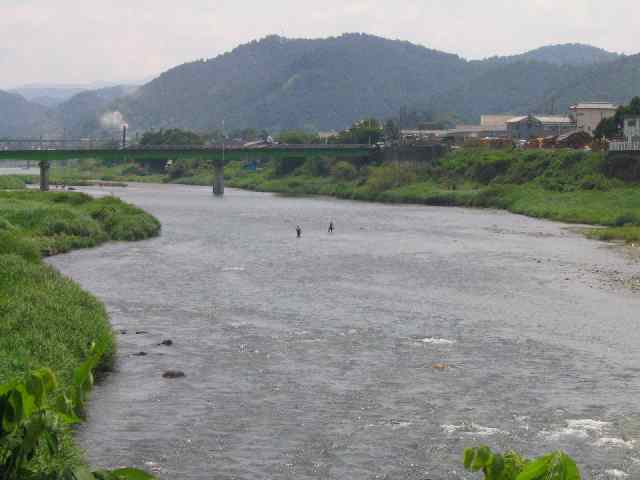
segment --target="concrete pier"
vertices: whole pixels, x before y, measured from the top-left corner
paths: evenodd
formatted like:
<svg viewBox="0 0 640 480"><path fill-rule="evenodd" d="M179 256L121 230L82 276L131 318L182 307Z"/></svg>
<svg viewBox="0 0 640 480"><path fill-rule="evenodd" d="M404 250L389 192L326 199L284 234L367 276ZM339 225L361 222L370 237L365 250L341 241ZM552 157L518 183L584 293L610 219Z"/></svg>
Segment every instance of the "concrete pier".
<svg viewBox="0 0 640 480"><path fill-rule="evenodd" d="M217 196L224 196L224 163L216 161L214 164L214 177L213 190L213 194Z"/></svg>
<svg viewBox="0 0 640 480"><path fill-rule="evenodd" d="M40 172L40 191L49 191L49 178L50 164L47 160L43 160L39 162Z"/></svg>

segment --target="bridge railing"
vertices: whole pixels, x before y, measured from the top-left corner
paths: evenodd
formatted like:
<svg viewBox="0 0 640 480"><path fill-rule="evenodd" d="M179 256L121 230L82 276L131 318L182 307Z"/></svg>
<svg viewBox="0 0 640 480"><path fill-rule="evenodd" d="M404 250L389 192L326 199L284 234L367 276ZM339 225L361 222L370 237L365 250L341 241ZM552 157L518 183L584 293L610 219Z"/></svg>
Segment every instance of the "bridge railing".
<svg viewBox="0 0 640 480"><path fill-rule="evenodd" d="M628 151L640 151L640 142L626 142L614 141L609 144L609 151L623 152Z"/></svg>
<svg viewBox="0 0 640 480"><path fill-rule="evenodd" d="M118 148L120 145L117 140L112 138L78 139L6 139L0 138L0 151L29 151L52 150L87 150L111 148Z"/></svg>
<svg viewBox="0 0 640 480"><path fill-rule="evenodd" d="M229 145L225 144L185 145L127 145L124 149L118 140L113 138L91 139L87 138L79 139L0 139L0 151L44 151L67 150L71 151L82 150L112 150L135 151L210 151L275 150L289 150L293 151L300 150L354 150L373 149L377 147L366 144L302 144L298 145L286 144L277 144L245 145L235 144Z"/></svg>

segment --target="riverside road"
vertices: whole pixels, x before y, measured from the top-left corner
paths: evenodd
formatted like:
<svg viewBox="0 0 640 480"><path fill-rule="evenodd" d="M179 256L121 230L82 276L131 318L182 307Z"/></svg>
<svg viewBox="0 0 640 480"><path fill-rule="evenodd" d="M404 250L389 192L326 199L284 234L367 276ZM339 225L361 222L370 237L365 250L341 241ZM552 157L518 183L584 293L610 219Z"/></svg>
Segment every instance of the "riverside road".
<svg viewBox="0 0 640 480"><path fill-rule="evenodd" d="M633 289L639 265L623 249L587 239L566 225L493 211L361 203L321 198L290 198L228 189L225 198L213 198L208 188L165 185L132 185L112 192L158 216L163 225L162 237L135 244L114 244L52 258L49 262L106 302L119 343L115 372L94 389L87 423L79 429L79 440L93 466L139 465L164 479L433 480L476 478L462 470L461 458L464 447L484 443L499 449L512 448L530 456L561 448L577 458L585 478L604 479L625 473L640 478L640 362L639 293ZM182 370L187 377L171 379L161 377L166 370ZM302 238L296 239L295 225L303 227ZM90 188L92 194L106 194L105 190ZM326 233L332 219L336 232ZM173 345L158 345L171 338Z"/></svg>

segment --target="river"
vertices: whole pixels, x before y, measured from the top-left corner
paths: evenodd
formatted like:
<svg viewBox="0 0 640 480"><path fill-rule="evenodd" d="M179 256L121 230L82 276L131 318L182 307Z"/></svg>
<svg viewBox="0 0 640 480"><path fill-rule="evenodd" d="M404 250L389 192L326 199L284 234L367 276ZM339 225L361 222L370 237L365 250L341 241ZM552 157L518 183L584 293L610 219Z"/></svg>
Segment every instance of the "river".
<svg viewBox="0 0 640 480"><path fill-rule="evenodd" d="M49 262L106 302L120 344L115 371L96 387L89 408L89 421L79 429L78 438L93 466L138 466L155 472L162 479L341 479L449 479L478 478L463 471L461 458L464 447L485 443L498 449L513 448L530 456L561 448L575 457L587 479L640 477L640 327L640 295L623 283L638 273L638 265L617 248L584 238L566 225L490 210L385 205L320 198L295 198L227 189L225 198L213 198L209 188L134 184L112 192L158 216L163 225L162 237L134 244L119 243L51 258ZM166 379L161 376L168 369L185 371L185 378ZM329 220L335 221L336 233L327 234ZM108 190L88 187L86 191L101 195ZM295 236L296 223L303 228L302 239ZM172 346L157 345L170 338Z"/></svg>

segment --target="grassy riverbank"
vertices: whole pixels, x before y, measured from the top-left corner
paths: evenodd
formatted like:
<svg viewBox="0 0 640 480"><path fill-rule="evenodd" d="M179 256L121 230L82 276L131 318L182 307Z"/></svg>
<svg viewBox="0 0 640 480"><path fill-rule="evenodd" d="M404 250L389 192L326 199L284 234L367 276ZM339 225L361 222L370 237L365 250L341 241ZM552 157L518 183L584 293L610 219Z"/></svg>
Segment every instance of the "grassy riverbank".
<svg viewBox="0 0 640 480"><path fill-rule="evenodd" d="M226 170L228 185L246 189L294 194L321 194L350 199L396 203L413 203L431 205L499 208L530 216L567 222L607 226L607 228L592 230L591 236L608 240L619 239L631 242L640 241L640 183L634 180L624 180L611 174L617 168L603 154L569 150L533 151L464 150L449 155L432 165L420 167L409 165L369 165L355 166L347 162L316 159L296 164L294 160L283 168L282 162L269 162L255 172L244 170L240 164L230 164Z"/></svg>
<svg viewBox="0 0 640 480"><path fill-rule="evenodd" d="M114 349L114 339L104 306L94 297L44 263L41 257L80 248L91 247L110 240L136 240L158 235L161 226L156 219L139 209L112 197L96 199L80 193L45 193L34 191L20 192L0 192L0 332L0 384L21 377L38 367L49 367L55 372L63 389L70 385L73 372L89 354L91 342L95 342L106 352L102 366L108 368ZM70 432L67 432L60 462L79 462L82 455L73 446Z"/></svg>
<svg viewBox="0 0 640 480"><path fill-rule="evenodd" d="M448 155L432 164L419 166L410 164L386 165L347 162L343 160L319 157L310 159L288 158L261 163L255 171L249 170L240 162L231 162L225 166L226 185L246 189L297 195L317 194L349 199L394 203L413 203L429 205L498 208L530 216L567 222L605 226L588 233L594 238L640 242L640 180L634 159L608 159L605 154L570 150L514 150L464 149ZM213 185L211 165L203 161L177 161L167 174L147 172L140 166L129 164L102 166L97 162L88 163L80 168L61 170L54 175L66 181L96 179L119 181L145 181L200 185Z"/></svg>
<svg viewBox="0 0 640 480"><path fill-rule="evenodd" d="M28 180L31 180L31 177L27 176L19 175L0 175L0 190L18 190L25 189Z"/></svg>

